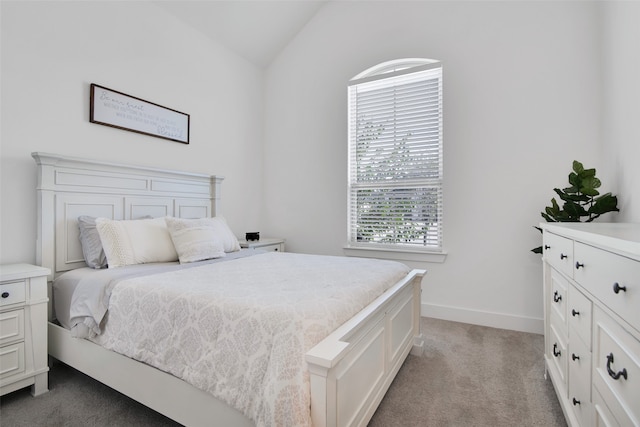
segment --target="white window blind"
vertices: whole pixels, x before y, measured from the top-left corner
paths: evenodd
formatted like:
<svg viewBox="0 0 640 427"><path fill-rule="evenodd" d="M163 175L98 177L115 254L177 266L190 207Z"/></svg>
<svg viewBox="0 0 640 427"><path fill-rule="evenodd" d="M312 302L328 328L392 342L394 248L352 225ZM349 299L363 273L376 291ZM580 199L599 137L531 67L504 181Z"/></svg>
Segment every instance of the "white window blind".
<svg viewBox="0 0 640 427"><path fill-rule="evenodd" d="M442 179L443 171L442 150L442 69L439 62L426 65L403 67L401 63L393 68L379 67L385 72L354 79L349 87L349 246L436 251L442 250Z"/></svg>

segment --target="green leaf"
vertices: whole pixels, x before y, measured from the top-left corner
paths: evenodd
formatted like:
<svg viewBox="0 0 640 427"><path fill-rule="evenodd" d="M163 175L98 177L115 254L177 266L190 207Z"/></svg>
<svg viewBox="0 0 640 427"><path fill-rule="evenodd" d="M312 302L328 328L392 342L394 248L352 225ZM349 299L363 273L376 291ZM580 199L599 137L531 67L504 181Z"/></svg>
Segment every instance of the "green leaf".
<svg viewBox="0 0 640 427"><path fill-rule="evenodd" d="M582 202L586 202L590 200L589 197L583 194L567 194L557 189L553 190L558 194L561 199L565 201Z"/></svg>
<svg viewBox="0 0 640 427"><path fill-rule="evenodd" d="M579 172L579 177L583 179L595 177L596 171L596 170L592 168L590 169L584 169L580 174Z"/></svg>
<svg viewBox="0 0 640 427"><path fill-rule="evenodd" d="M581 185L581 180L578 174L572 172L572 173L569 174L568 179L569 182L572 186L568 188L574 189L576 190L572 191L573 192L577 192Z"/></svg>
<svg viewBox="0 0 640 427"><path fill-rule="evenodd" d="M595 203L589 208L589 214L596 215L598 216L608 212L619 211L617 204L617 197L610 194L612 193L607 193L595 199Z"/></svg>
<svg viewBox="0 0 640 427"><path fill-rule="evenodd" d="M587 195L593 197L601 194L595 189L601 187L601 182L598 178L590 177L582 180L582 187L580 188L580 192Z"/></svg>
<svg viewBox="0 0 640 427"><path fill-rule="evenodd" d="M563 210L567 213L569 217L577 221L578 221L581 216L587 215L587 213L583 207L579 204L572 202L566 202L563 206Z"/></svg>
<svg viewBox="0 0 640 427"><path fill-rule="evenodd" d="M580 162L576 160L574 160L572 166L573 171L577 174L581 173L584 169L583 164Z"/></svg>

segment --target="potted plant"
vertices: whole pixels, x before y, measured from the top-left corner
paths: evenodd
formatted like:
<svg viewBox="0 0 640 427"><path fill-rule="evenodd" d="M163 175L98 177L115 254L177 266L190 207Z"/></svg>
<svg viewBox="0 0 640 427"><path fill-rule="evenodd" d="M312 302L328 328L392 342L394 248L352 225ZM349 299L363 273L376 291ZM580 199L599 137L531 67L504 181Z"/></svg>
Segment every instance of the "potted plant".
<svg viewBox="0 0 640 427"><path fill-rule="evenodd" d="M573 160L573 169L568 178L570 186L563 189L553 188L563 203L561 208L555 198L551 198L551 206L545 207L545 212L541 212L541 216L548 222L590 222L608 212L619 211L617 204L617 197L609 192L601 195L597 189L601 187L601 181L597 178L595 169L585 169L582 163ZM532 249L532 252L542 254L542 246ZM541 227L534 227L541 231Z"/></svg>

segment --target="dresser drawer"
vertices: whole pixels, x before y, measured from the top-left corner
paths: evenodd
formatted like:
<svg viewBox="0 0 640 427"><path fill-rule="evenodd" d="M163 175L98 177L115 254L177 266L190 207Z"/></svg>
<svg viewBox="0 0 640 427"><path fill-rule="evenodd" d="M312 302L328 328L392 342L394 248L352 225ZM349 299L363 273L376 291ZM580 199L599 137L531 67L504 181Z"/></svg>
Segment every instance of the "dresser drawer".
<svg viewBox="0 0 640 427"><path fill-rule="evenodd" d="M626 331L601 309L596 307L594 311L594 335L593 364L594 386L600 393L604 401L617 420L630 419L633 425L640 425L640 341Z"/></svg>
<svg viewBox="0 0 640 427"><path fill-rule="evenodd" d="M0 313L0 346L4 345L11 342L25 339L24 338L24 309L21 309Z"/></svg>
<svg viewBox="0 0 640 427"><path fill-rule="evenodd" d="M544 232L543 239L544 257L547 262L556 269L570 277L572 277L573 271L573 240L568 239L548 232Z"/></svg>
<svg viewBox="0 0 640 427"><path fill-rule="evenodd" d="M567 357L569 369L569 377L568 398L570 406L579 421L580 426L589 426L591 418L591 353L582 340L578 339L573 339L570 337Z"/></svg>
<svg viewBox="0 0 640 427"><path fill-rule="evenodd" d="M592 312L592 302L574 286L570 284L568 294L568 304L567 308L570 331L570 337L572 342L576 334L587 346L589 351L591 351Z"/></svg>
<svg viewBox="0 0 640 427"><path fill-rule="evenodd" d="M568 353L567 357L570 369L570 375L572 380L578 378L587 381L587 384L591 385L591 352L581 340L570 340ZM588 386L589 394L586 396L590 397L590 386Z"/></svg>
<svg viewBox="0 0 640 427"><path fill-rule="evenodd" d="M0 347L0 378L4 378L21 373L25 371L24 342L20 342L9 345Z"/></svg>
<svg viewBox="0 0 640 427"><path fill-rule="evenodd" d="M0 307L18 303L24 303L26 299L25 281L18 281L16 282L11 282L0 284Z"/></svg>
<svg viewBox="0 0 640 427"><path fill-rule="evenodd" d="M575 249L575 257L576 263L574 276L575 280L602 302L606 306L630 324L640 332L640 262L600 249L591 246L576 242Z"/></svg>
<svg viewBox="0 0 640 427"><path fill-rule="evenodd" d="M551 315L557 317L559 324L556 326L566 335L568 331L568 321L567 317L568 313L568 293L569 283L567 279L555 270L551 268L551 282L549 295L547 296Z"/></svg>
<svg viewBox="0 0 640 427"><path fill-rule="evenodd" d="M603 398L600 395L597 390L594 390L593 399L593 404L594 410L593 414L594 418L593 427L619 427L620 425L615 419L613 415L609 409L606 405ZM632 425L630 421L626 425Z"/></svg>
<svg viewBox="0 0 640 427"><path fill-rule="evenodd" d="M552 369L555 370L560 384L565 393L565 397L566 399L567 381L567 352L566 339L556 328L552 323L549 329L550 331L550 336L548 342L547 354L550 360L550 364L552 365Z"/></svg>

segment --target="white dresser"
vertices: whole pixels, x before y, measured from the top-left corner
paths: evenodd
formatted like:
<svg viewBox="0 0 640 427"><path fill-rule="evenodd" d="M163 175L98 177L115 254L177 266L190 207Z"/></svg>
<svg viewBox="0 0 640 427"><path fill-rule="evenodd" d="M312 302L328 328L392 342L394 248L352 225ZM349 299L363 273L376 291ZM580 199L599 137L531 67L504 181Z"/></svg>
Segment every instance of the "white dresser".
<svg viewBox="0 0 640 427"><path fill-rule="evenodd" d="M640 426L640 224L606 223L543 223L543 227L545 361L548 374L551 378L569 426Z"/></svg>
<svg viewBox="0 0 640 427"><path fill-rule="evenodd" d="M47 340L47 277L49 269L27 264L9 264L0 266L0 396L31 385L31 394L35 396L48 391Z"/></svg>

